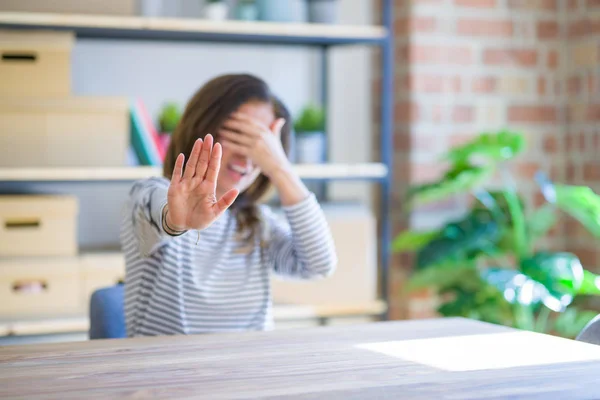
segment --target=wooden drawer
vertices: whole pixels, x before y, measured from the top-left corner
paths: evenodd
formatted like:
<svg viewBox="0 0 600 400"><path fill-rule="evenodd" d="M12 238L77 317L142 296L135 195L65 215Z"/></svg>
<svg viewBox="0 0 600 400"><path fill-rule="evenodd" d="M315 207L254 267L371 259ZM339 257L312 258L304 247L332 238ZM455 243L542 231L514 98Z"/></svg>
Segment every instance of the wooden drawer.
<svg viewBox="0 0 600 400"><path fill-rule="evenodd" d="M3 30L0 33L0 96L28 96L68 96L71 91L71 52L74 42L74 36L71 32L29 31Z"/></svg>
<svg viewBox="0 0 600 400"><path fill-rule="evenodd" d="M79 260L75 258L63 257L50 259L44 258L19 258L0 260L0 318L5 319L54 317L74 315L81 315L84 311L83 305L81 301L81 290Z"/></svg>
<svg viewBox="0 0 600 400"><path fill-rule="evenodd" d="M112 286L124 280L125 274L125 262L123 254L117 252L113 253L89 253L81 256L82 292L83 297L82 301L88 305L92 294L95 290L102 288Z"/></svg>
<svg viewBox="0 0 600 400"><path fill-rule="evenodd" d="M129 102L124 98L84 97L67 97L63 98L0 98L0 167L121 167L127 165L127 153L129 146Z"/></svg>
<svg viewBox="0 0 600 400"><path fill-rule="evenodd" d="M0 257L26 256L75 256L77 252L77 226L78 204L77 198L72 196L34 195L6 195L0 197Z"/></svg>

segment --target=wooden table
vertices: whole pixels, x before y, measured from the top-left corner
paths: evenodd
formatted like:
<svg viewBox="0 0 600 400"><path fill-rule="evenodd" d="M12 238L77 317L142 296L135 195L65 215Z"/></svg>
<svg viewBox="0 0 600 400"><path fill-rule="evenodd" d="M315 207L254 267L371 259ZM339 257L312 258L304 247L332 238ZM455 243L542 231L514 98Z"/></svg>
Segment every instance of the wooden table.
<svg viewBox="0 0 600 400"><path fill-rule="evenodd" d="M600 399L600 347L559 338L514 330L462 319L433 320L375 323L357 326L326 327L276 332L150 338L5 347L0 349L0 398L115 399L119 398L286 399L576 399Z"/></svg>

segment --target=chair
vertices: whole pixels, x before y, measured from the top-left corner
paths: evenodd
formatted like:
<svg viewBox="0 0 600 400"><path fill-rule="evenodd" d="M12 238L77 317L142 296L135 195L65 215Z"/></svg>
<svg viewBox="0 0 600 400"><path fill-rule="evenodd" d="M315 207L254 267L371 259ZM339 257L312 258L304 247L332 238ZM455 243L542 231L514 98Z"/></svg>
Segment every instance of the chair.
<svg viewBox="0 0 600 400"><path fill-rule="evenodd" d="M90 322L89 339L113 339L126 337L126 330L124 312L124 288L123 283L113 286L96 290L92 295L90 301Z"/></svg>
<svg viewBox="0 0 600 400"><path fill-rule="evenodd" d="M593 344L600 345L600 315L598 315L586 325L576 338L576 340Z"/></svg>

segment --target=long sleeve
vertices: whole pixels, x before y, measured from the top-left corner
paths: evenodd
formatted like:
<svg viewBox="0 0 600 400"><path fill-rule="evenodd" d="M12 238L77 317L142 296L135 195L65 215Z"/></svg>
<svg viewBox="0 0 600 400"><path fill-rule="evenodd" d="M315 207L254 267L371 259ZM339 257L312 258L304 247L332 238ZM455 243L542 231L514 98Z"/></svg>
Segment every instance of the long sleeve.
<svg viewBox="0 0 600 400"><path fill-rule="evenodd" d="M162 226L162 211L167 201L167 195L169 184L167 180L160 178L150 178L135 183L130 190L127 211L130 215L125 217L131 219L132 227L140 253L146 257L150 256L163 244L172 239L164 230Z"/></svg>
<svg viewBox="0 0 600 400"><path fill-rule="evenodd" d="M285 220L276 217L272 214L266 213L268 232L267 256L273 265L274 271L277 275L298 279L309 279L325 277L333 273L337 265L337 255L329 227L324 214L314 195L310 194L306 199L294 205L282 208L285 216Z"/></svg>

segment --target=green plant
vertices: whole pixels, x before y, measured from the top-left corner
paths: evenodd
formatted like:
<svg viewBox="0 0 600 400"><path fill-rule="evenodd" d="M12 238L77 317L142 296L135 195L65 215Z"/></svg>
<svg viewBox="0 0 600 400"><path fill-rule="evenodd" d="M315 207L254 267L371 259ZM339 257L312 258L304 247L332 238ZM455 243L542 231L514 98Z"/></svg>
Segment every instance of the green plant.
<svg viewBox="0 0 600 400"><path fill-rule="evenodd" d="M159 118L159 125L161 133L172 133L175 129L181 117L181 112L179 107L176 103L170 102L162 106L161 112Z"/></svg>
<svg viewBox="0 0 600 400"><path fill-rule="evenodd" d="M451 149L443 158L449 165L447 172L437 181L419 185L409 188L407 202L409 206L442 199L452 195L470 193L473 197L473 205L462 218L430 231L406 230L393 239L392 249L397 252L415 252L414 271L408 283L409 290L427 287L436 289L441 302L438 312L444 316L459 316L541 332L550 333L573 338L597 313L592 311L581 309L576 305L575 297L600 295L600 277L584 269L578 257L573 253L541 251L537 242L557 223L557 213L562 212L576 219L596 237L600 237L600 197L589 188L552 183L543 173L537 172L536 181L546 201L541 207L528 209L518 193L516 185L512 182L507 163L525 150L525 141L522 135L509 131L501 131L496 133L484 133L464 145ZM483 187L495 173L500 173L502 184L500 190L487 190Z"/></svg>
<svg viewBox="0 0 600 400"><path fill-rule="evenodd" d="M302 111L299 116L294 122L294 129L296 133L301 134L307 132L323 132L325 129L325 114L323 109L313 104L308 104Z"/></svg>

